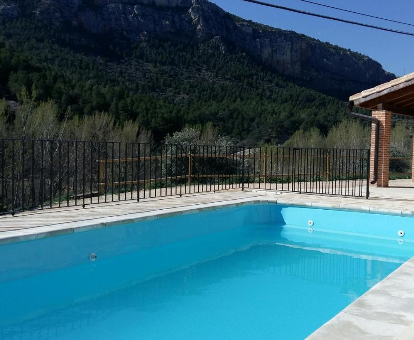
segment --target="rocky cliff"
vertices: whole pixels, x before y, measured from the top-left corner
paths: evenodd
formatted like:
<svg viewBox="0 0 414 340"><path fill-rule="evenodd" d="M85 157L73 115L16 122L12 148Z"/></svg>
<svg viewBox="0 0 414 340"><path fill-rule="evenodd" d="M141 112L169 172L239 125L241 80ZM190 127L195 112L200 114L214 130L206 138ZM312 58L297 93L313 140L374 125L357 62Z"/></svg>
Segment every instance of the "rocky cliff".
<svg viewBox="0 0 414 340"><path fill-rule="evenodd" d="M343 98L349 95L390 80L396 76L385 71L379 63L365 56L295 33L267 27L234 17L215 5L205 0L40 0L29 5L23 0L3 0L0 4L0 16L11 18L22 16L34 16L49 25L69 25L86 31L93 34L140 40L149 37L153 37L189 43L197 43L219 37L226 44L232 44L242 49L265 65L302 85Z"/></svg>

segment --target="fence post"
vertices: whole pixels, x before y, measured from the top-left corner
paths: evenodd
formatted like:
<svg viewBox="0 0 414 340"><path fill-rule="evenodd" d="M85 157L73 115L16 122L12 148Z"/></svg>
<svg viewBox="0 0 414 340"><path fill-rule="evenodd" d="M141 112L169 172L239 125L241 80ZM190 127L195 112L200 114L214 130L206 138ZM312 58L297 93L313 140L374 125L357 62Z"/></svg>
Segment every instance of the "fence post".
<svg viewBox="0 0 414 340"><path fill-rule="evenodd" d="M370 193L369 184L370 186L370 149L368 149L367 152L367 162L366 179L366 199L369 199Z"/></svg>

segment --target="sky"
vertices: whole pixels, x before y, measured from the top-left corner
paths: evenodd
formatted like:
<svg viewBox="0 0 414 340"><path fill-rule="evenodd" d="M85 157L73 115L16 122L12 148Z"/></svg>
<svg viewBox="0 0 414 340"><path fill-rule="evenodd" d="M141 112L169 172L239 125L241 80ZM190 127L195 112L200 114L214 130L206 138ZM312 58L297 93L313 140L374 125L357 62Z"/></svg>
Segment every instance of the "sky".
<svg viewBox="0 0 414 340"><path fill-rule="evenodd" d="M245 2L241 0L209 0L225 10L243 18L271 26L304 34L322 41L331 43L366 55L379 62L385 70L400 76L414 71L414 36L406 36L332 21L265 7ZM410 0L314 0L312 1L385 18L409 23L414 25L414 2ZM260 1L302 10L341 18L353 21L357 21L373 25L414 33L414 26L408 26L365 17L322 7L302 2L298 0L262 0Z"/></svg>

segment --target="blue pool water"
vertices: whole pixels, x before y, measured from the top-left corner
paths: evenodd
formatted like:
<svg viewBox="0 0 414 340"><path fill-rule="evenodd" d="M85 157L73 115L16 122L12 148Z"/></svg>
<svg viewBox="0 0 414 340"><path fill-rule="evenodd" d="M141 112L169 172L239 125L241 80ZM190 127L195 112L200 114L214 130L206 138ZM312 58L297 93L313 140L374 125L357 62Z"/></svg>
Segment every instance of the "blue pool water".
<svg viewBox="0 0 414 340"><path fill-rule="evenodd" d="M0 246L0 339L66 339L134 340L143 339L304 339L327 321L414 255L413 219L408 217L372 214L265 204L253 204L136 223L132 223L95 230ZM89 261L90 252L95 252L99 258L93 262ZM398 230L405 230L404 238L398 237ZM308 220L314 221L313 229L309 231Z"/></svg>

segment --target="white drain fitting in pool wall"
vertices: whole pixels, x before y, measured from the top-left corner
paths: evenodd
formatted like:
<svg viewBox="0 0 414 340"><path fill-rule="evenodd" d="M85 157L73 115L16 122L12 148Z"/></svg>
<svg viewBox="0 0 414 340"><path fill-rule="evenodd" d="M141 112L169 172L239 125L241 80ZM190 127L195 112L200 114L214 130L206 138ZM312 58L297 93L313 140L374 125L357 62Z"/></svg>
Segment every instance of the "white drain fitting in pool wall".
<svg viewBox="0 0 414 340"><path fill-rule="evenodd" d="M96 260L97 259L97 255L95 253L91 253L89 256L90 261L92 261L92 262Z"/></svg>
<svg viewBox="0 0 414 340"><path fill-rule="evenodd" d="M311 228L314 224L314 223L311 219L309 222L308 220L308 224Z"/></svg>
<svg viewBox="0 0 414 340"><path fill-rule="evenodd" d="M405 236L405 232L403 230L399 230L398 232L398 236L400 237L404 237Z"/></svg>

